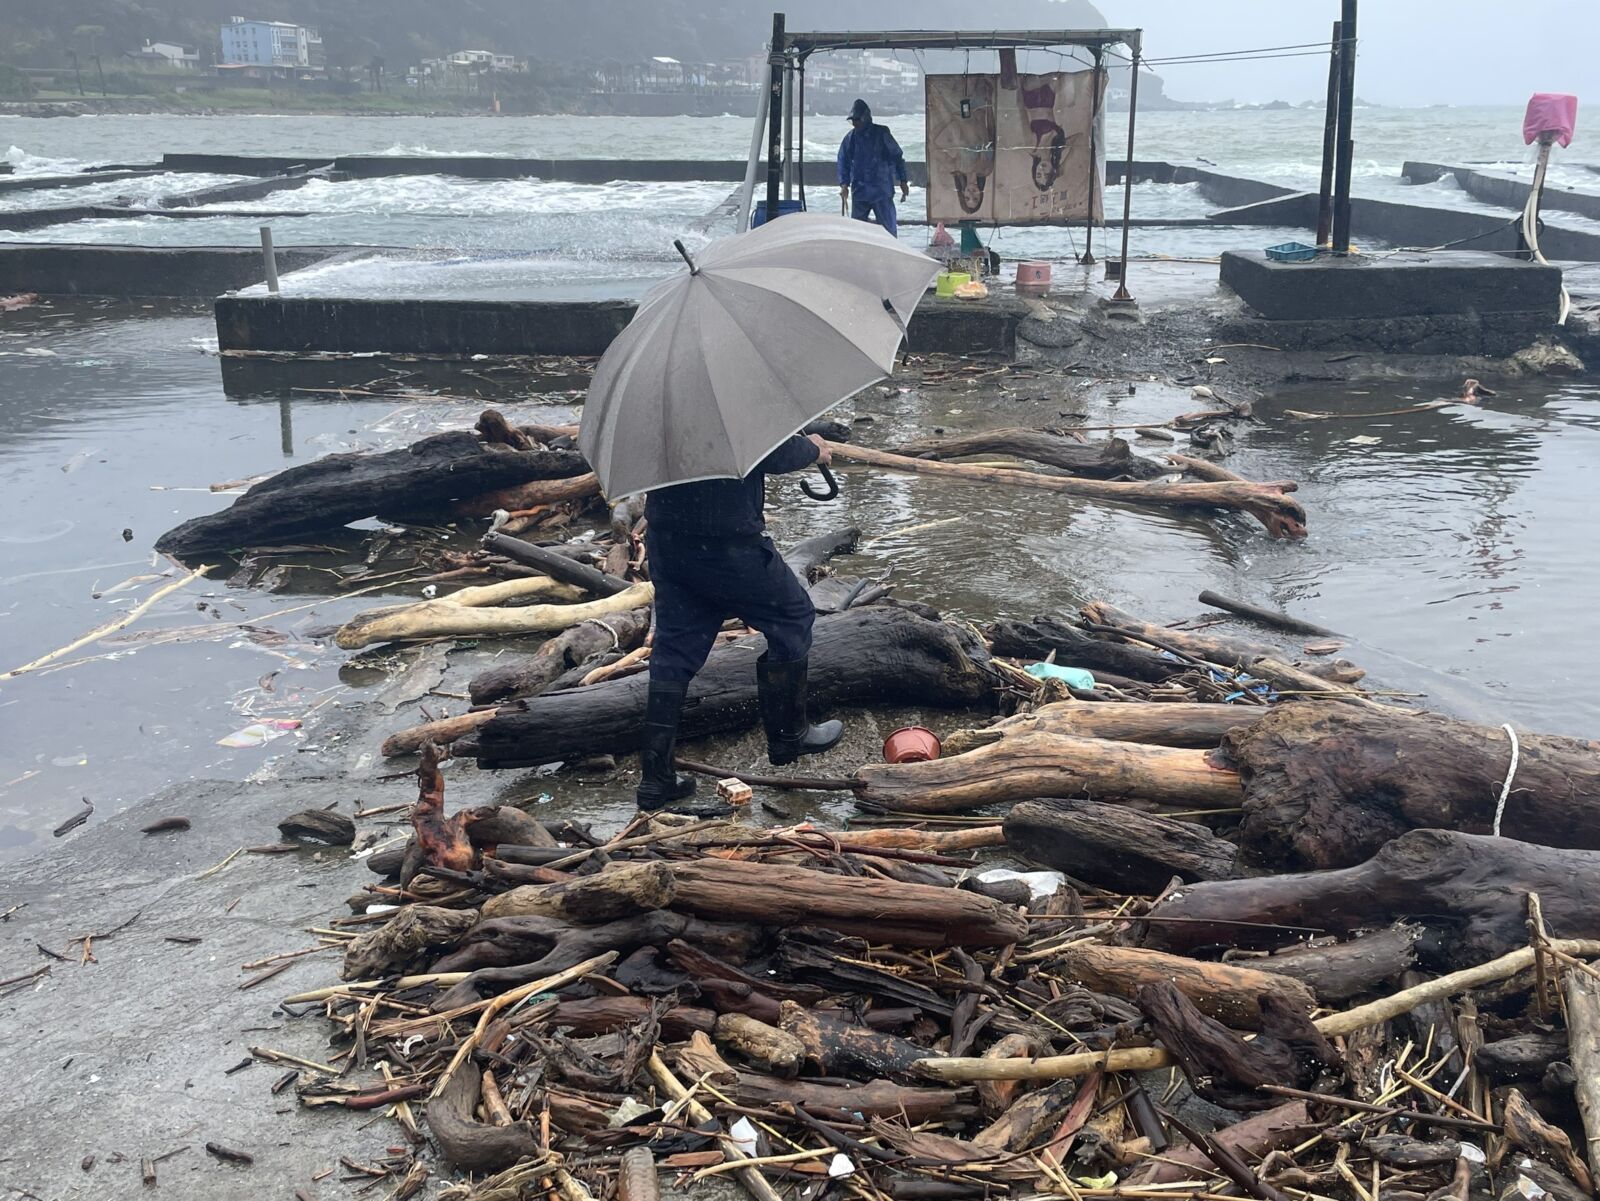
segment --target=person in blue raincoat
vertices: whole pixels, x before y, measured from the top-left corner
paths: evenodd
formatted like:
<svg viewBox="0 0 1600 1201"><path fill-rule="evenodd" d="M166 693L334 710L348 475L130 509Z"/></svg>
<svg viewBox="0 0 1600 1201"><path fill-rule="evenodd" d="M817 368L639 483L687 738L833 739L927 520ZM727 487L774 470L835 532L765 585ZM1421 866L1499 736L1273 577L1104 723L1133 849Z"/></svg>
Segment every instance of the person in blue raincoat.
<svg viewBox="0 0 1600 1201"><path fill-rule="evenodd" d="M837 176L842 200L851 201L850 216L857 220L877 222L891 235L897 235L897 220L893 190L898 182L902 202L909 197L909 183L904 155L888 127L874 122L868 105L858 97L850 110L849 119L852 128L842 141L837 158Z"/></svg>

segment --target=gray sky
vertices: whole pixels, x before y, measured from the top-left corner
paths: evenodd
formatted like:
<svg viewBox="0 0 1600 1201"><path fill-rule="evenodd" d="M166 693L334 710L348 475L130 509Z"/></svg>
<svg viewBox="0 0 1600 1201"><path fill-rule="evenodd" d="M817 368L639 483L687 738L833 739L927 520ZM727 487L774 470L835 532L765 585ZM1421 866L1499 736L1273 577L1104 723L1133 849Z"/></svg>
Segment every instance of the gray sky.
<svg viewBox="0 0 1600 1201"><path fill-rule="evenodd" d="M1600 0L1364 0L1359 9L1358 96L1378 104L1416 106L1428 104L1521 104L1535 91L1576 93L1580 99L1579 130L1583 130L1585 111L1600 120ZM1143 26L1146 54L1153 57L1326 41L1340 12L1339 0L1096 0L1108 21L1117 26ZM1325 96L1326 58L1280 58L1241 63L1159 67L1169 95L1183 100L1300 101Z"/></svg>

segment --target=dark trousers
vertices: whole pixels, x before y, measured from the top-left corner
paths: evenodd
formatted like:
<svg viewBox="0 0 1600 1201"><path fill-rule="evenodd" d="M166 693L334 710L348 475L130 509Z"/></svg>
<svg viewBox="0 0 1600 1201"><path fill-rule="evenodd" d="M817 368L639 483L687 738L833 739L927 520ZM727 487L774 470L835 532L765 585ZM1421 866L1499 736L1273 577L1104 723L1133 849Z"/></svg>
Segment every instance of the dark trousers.
<svg viewBox="0 0 1600 1201"><path fill-rule="evenodd" d="M717 539L676 536L651 529L645 535L648 559L655 590L655 631L650 662L652 680L687 683L703 665L723 622L733 616L766 636L769 658L777 663L804 659L810 651L814 609L808 594L768 537Z"/></svg>
<svg viewBox="0 0 1600 1201"><path fill-rule="evenodd" d="M881 194L874 192L862 192L858 190L851 193L852 202L851 215L853 219L877 223L893 236L897 236L897 216L893 193Z"/></svg>

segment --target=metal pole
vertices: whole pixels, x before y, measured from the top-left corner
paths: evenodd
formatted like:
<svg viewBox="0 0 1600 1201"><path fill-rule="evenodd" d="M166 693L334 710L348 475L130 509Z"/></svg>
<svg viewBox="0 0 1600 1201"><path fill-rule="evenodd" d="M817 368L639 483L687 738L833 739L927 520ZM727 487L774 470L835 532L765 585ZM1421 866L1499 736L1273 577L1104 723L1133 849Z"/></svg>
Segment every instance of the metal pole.
<svg viewBox="0 0 1600 1201"><path fill-rule="evenodd" d="M1079 261L1084 265L1093 266L1096 262L1092 252L1092 232L1094 223L1093 204L1095 186L1099 169L1097 149L1097 128L1099 113L1102 53L1098 47L1093 52L1094 62L1091 85L1091 99L1090 148L1088 178L1088 197L1085 230L1085 250Z"/></svg>
<svg viewBox="0 0 1600 1201"><path fill-rule="evenodd" d="M280 442L282 454L287 457L292 457L294 453L294 443L292 409L292 401L290 397L281 397L280 402Z"/></svg>
<svg viewBox="0 0 1600 1201"><path fill-rule="evenodd" d="M1331 234L1332 210L1332 185L1335 153L1337 113L1340 90L1340 54L1341 22L1334 21L1332 30L1319 196L1317 228L1315 244L1319 247L1327 247Z"/></svg>
<svg viewBox="0 0 1600 1201"><path fill-rule="evenodd" d="M1137 90L1140 59L1140 49L1136 46L1132 51L1130 71L1130 101L1126 163L1124 175L1124 208L1121 244L1121 278L1113 300L1120 302L1131 302L1133 298L1127 287L1129 272L1128 249L1129 223L1131 219L1131 203L1134 172L1135 121L1137 108Z"/></svg>
<svg viewBox="0 0 1600 1201"><path fill-rule="evenodd" d="M793 72L786 63L784 77L783 172L783 200L792 200L794 193L794 173L795 81Z"/></svg>
<svg viewBox="0 0 1600 1201"><path fill-rule="evenodd" d="M745 176L741 187L736 229L741 232L750 228L750 219L752 210L755 181L761 154L761 147L766 128L769 91L765 86L757 92L757 106Z"/></svg>
<svg viewBox="0 0 1600 1201"><path fill-rule="evenodd" d="M1334 187L1332 239L1334 254L1345 255L1349 253L1351 214L1350 190L1353 165L1353 147L1352 126L1357 37L1357 0L1342 0L1340 70L1340 92L1338 110L1337 150Z"/></svg>
<svg viewBox="0 0 1600 1201"><path fill-rule="evenodd" d="M262 225L260 229L260 234L266 281L270 294L279 294L279 279L276 265L272 234L270 226Z"/></svg>
<svg viewBox="0 0 1600 1201"><path fill-rule="evenodd" d="M771 48L769 54L767 172L766 202L767 221L775 220L779 214L781 171L783 108L783 87L786 62L785 43L785 14L774 12Z"/></svg>
<svg viewBox="0 0 1600 1201"><path fill-rule="evenodd" d="M805 57L798 60L795 79L798 84L797 127L796 147L797 153L797 161L796 172L801 210L806 209L805 176L805 118L806 112Z"/></svg>

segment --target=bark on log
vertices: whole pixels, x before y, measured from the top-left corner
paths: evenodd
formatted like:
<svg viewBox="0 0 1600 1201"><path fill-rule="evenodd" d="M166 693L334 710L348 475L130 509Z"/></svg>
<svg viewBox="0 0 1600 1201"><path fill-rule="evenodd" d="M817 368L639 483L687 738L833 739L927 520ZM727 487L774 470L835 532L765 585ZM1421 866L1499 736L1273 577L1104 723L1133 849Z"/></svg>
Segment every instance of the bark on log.
<svg viewBox="0 0 1600 1201"><path fill-rule="evenodd" d="M640 912L664 908L673 903L676 889L673 873L664 863L622 864L593 875L562 884L520 887L486 901L481 910L484 919L519 916L548 916L579 923L605 922Z"/></svg>
<svg viewBox="0 0 1600 1201"><path fill-rule="evenodd" d="M1486 1043L1476 1052L1473 1063L1476 1070L1495 1084L1521 1080L1539 1081L1553 1063L1568 1060L1570 1055L1569 1034L1533 1032Z"/></svg>
<svg viewBox="0 0 1600 1201"><path fill-rule="evenodd" d="M653 1003L645 997L630 996L605 996L558 1002L546 1020L552 1029L566 1029L575 1036L586 1037L637 1025L652 1014ZM659 1020L662 1037L668 1041L683 1041L696 1032L711 1034L718 1016L713 1010L686 1006L672 1006L661 1013Z"/></svg>
<svg viewBox="0 0 1600 1201"><path fill-rule="evenodd" d="M473 704L480 705L512 697L538 695L567 671L609 651L631 651L642 644L650 624L650 609L640 608L575 625L550 638L530 657L520 658L480 673L469 682L468 691Z"/></svg>
<svg viewBox="0 0 1600 1201"><path fill-rule="evenodd" d="M358 935L346 948L339 976L346 981L379 978L394 973L402 973L426 952L434 948L452 945L478 921L476 912L413 904L400 909L381 927Z"/></svg>
<svg viewBox="0 0 1600 1201"><path fill-rule="evenodd" d="M1081 478L1150 480L1168 473L1158 462L1133 454L1127 441L1114 436L1098 443L1084 443L1042 430L1019 427L1007 427L962 435L920 439L902 445L894 452L906 457L941 460L977 455L1010 455L1054 467Z"/></svg>
<svg viewBox="0 0 1600 1201"><path fill-rule="evenodd" d="M833 556L853 551L859 542L862 531L857 527L850 526L801 540L783 554L784 561L803 583L809 584L813 581L815 572Z"/></svg>
<svg viewBox="0 0 1600 1201"><path fill-rule="evenodd" d="M1245 792L1241 845L1250 855L1276 867L1335 868L1362 862L1389 840L1415 827L1483 833L1491 829L1499 795L1512 766L1512 743L1505 731L1431 714L1402 715L1342 705L1298 704L1278 708L1254 726L1229 733L1223 748L1238 767ZM1504 836L1557 847L1600 850L1600 744L1560 736L1518 734L1518 759L1501 829Z"/></svg>
<svg viewBox="0 0 1600 1201"><path fill-rule="evenodd" d="M814 1083L802 1080L784 1081L760 1074L736 1071L721 1059L708 1039L698 1034L677 1052L676 1064L685 1075L695 1079L709 1072L712 1084L729 1093L741 1105L765 1107L786 1103L802 1106L813 1113L898 1118L913 1123L933 1120L957 1124L974 1113L970 1089L901 1086L882 1079L845 1085Z"/></svg>
<svg viewBox="0 0 1600 1201"><path fill-rule="evenodd" d="M1187 666L1147 649L1095 636L1070 623L1047 616L1036 616L1030 622L999 621L986 630L993 652L998 655L1043 660L1054 651L1057 662L1093 671L1100 671L1150 683L1159 683L1188 670Z"/></svg>
<svg viewBox="0 0 1600 1201"><path fill-rule="evenodd" d="M559 844L542 822L522 810L510 805L479 806L468 811L468 834L474 845L483 848L504 844L509 846L557 849Z"/></svg>
<svg viewBox="0 0 1600 1201"><path fill-rule="evenodd" d="M482 545L489 552L538 569L554 578L598 595L609 596L624 592L631 586L628 581L612 576L557 552L496 531L491 531L482 538Z"/></svg>
<svg viewBox="0 0 1600 1201"><path fill-rule="evenodd" d="M1121 702L1107 703L1070 700L1043 705L1031 712L1007 718L977 731L960 731L945 739L946 754L957 754L1015 733L1038 732L1171 747L1211 750L1220 746L1224 734L1235 728L1254 724L1272 710L1267 706L1176 702Z"/></svg>
<svg viewBox="0 0 1600 1201"><path fill-rule="evenodd" d="M627 590L598 600L572 604L544 604L504 608L488 608L465 605L452 598L422 602L409 606L376 610L358 616L338 629L334 642L343 649L358 649L374 643L444 637L485 637L552 632L647 605L653 602L654 590L650 583L632 584Z"/></svg>
<svg viewBox="0 0 1600 1201"><path fill-rule="evenodd" d="M617 1182L618 1201L660 1201L659 1179L652 1152L648 1147L638 1146L627 1149L622 1156Z"/></svg>
<svg viewBox="0 0 1600 1201"><path fill-rule="evenodd" d="M1180 953L1214 943L1270 948L1293 939L1293 933L1280 927L1302 927L1330 933L1347 933L1411 918L1443 933L1453 962L1478 963L1526 944L1526 893L1538 892L1549 929L1565 938L1600 938L1600 853L1542 847L1509 839L1437 830L1417 830L1388 843L1368 862L1348 869L1197 884L1184 889L1158 906L1151 916L1184 919L1152 924L1146 943Z"/></svg>
<svg viewBox="0 0 1600 1201"><path fill-rule="evenodd" d="M1338 636L1335 631L1277 611L1225 596L1209 590L1203 590L1198 598L1201 603L1290 633L1315 636Z"/></svg>
<svg viewBox="0 0 1600 1201"><path fill-rule="evenodd" d="M1085 619L1096 625L1111 627L1141 639L1148 640L1147 644L1167 647L1206 661L1228 667L1244 667L1257 659L1281 654L1279 648L1269 644L1236 637L1171 629L1148 622L1105 602L1093 602L1083 607L1082 613Z"/></svg>
<svg viewBox="0 0 1600 1201"><path fill-rule="evenodd" d="M1262 523L1272 537L1305 537L1305 508L1286 495L1298 487L1293 482L1214 482L1169 484L1150 481L1117 482L1046 476L1035 472L941 463L925 459L916 459L861 447L829 443L835 460L989 484L1010 484L1049 490L1084 498L1162 509L1230 510L1248 513Z"/></svg>
<svg viewBox="0 0 1600 1201"><path fill-rule="evenodd" d="M1085 795L1101 800L1141 800L1198 808L1236 808L1242 799L1238 776L1211 753L1043 733L1009 735L998 743L958 756L921 762L862 765L857 774L859 799L896 811L929 814L965 812L985 806L1039 797L1071 798Z"/></svg>
<svg viewBox="0 0 1600 1201"><path fill-rule="evenodd" d="M1014 1104L1023 1088L1023 1081L982 1081L976 1086L983 1115L992 1122ZM987 1059L1032 1058L1044 1052L1048 1045L1041 1037L1022 1033L1012 1033L1004 1036L989 1047L982 1057Z"/></svg>
<svg viewBox="0 0 1600 1201"><path fill-rule="evenodd" d="M808 678L808 702L814 715L843 704L909 704L951 708L992 706L994 695L986 649L966 630L888 607L869 607L817 619ZM484 766L511 766L638 749L648 683L643 675L613 680L562 695L527 699L518 711L505 711L456 749L479 757ZM691 685L679 732L683 740L744 728L758 721L755 659L765 648L765 639L758 636L717 647Z"/></svg>
<svg viewBox="0 0 1600 1201"><path fill-rule="evenodd" d="M1258 969L1295 978L1307 984L1323 1004L1346 1001L1370 991L1379 985L1398 978L1415 963L1415 945L1421 933L1420 926L1402 923L1341 943L1290 948L1250 963Z"/></svg>
<svg viewBox="0 0 1600 1201"><path fill-rule="evenodd" d="M865 1076L874 1077L907 1078L915 1075L914 1065L926 1055L926 1050L904 1039L847 1022L824 1012L809 1010L792 1001L782 1002L779 1026L800 1045L803 1057L819 1075L849 1077Z"/></svg>
<svg viewBox="0 0 1600 1201"><path fill-rule="evenodd" d="M1004 824L1008 848L1028 859L1089 883L1143 896L1161 892L1175 875L1186 882L1234 878L1237 848L1200 825L1086 800L1021 801L1007 813Z"/></svg>
<svg viewBox="0 0 1600 1201"><path fill-rule="evenodd" d="M1503 1104L1503 1128L1505 1136L1510 1143L1564 1171L1585 1193L1593 1194L1594 1187L1589 1168L1575 1152L1567 1134L1541 1117L1516 1088L1509 1089Z"/></svg>
<svg viewBox="0 0 1600 1201"><path fill-rule="evenodd" d="M1207 962L1147 949L1089 943L1067 947L1053 955L1048 962L1068 978L1095 991L1134 1000L1145 986L1159 983L1175 985L1200 1012L1235 1029L1256 1030L1262 1029L1263 999L1270 996L1284 1007L1304 1012L1315 1006L1316 1000L1309 987L1299 980L1233 964Z"/></svg>
<svg viewBox="0 0 1600 1201"><path fill-rule="evenodd" d="M390 452L336 454L284 470L253 486L224 511L191 519L161 535L155 547L183 562L205 553L289 542L361 519L444 504L532 480L569 477L587 471L587 465L577 452L539 449L521 451L483 443L470 431L455 431L424 438L408 447Z"/></svg>
<svg viewBox="0 0 1600 1201"><path fill-rule="evenodd" d="M1564 994L1567 1005L1568 1033L1571 1063L1576 1075L1575 1091L1585 1134L1585 1158L1594 1176L1600 1179L1600 983L1584 972L1568 971L1565 978ZM1547 923L1552 921L1547 894L1541 891Z"/></svg>
<svg viewBox="0 0 1600 1201"><path fill-rule="evenodd" d="M670 905L704 917L779 926L815 926L907 947L970 946L1003 946L1023 939L1027 923L1016 913L983 896L960 890L861 877L849 877L781 865L710 858L673 865L676 893Z"/></svg>
<svg viewBox="0 0 1600 1201"><path fill-rule="evenodd" d="M560 479L532 481L466 498L452 506L451 514L459 520L491 517L496 510L504 510L510 513L600 495L599 477L593 471Z"/></svg>
<svg viewBox="0 0 1600 1201"><path fill-rule="evenodd" d="M808 1049L796 1034L740 1013L718 1015L712 1035L719 1046L734 1052L763 1070L784 1078L791 1078L798 1075Z"/></svg>
<svg viewBox="0 0 1600 1201"><path fill-rule="evenodd" d="M388 758L416 753L425 744L431 742L441 747L451 747L454 742L475 730L493 718L495 711L491 707L455 716L422 722L399 731L387 738L381 746L381 754Z"/></svg>
<svg viewBox="0 0 1600 1201"><path fill-rule="evenodd" d="M494 1172L506 1168L520 1159L538 1153L539 1143L531 1123L521 1122L506 1126L496 1126L477 1121L474 1116L481 1096L481 1072L477 1066L469 1062L460 1065L446 1082L443 1090L426 1105L425 1119L446 1160L462 1170L472 1172Z"/></svg>
<svg viewBox="0 0 1600 1201"><path fill-rule="evenodd" d="M997 1119L974 1136L973 1143L983 1149L993 1151L1019 1151L1032 1146L1062 1121L1078 1094L1077 1081L1062 1080L1027 1093L1017 1100Z"/></svg>

